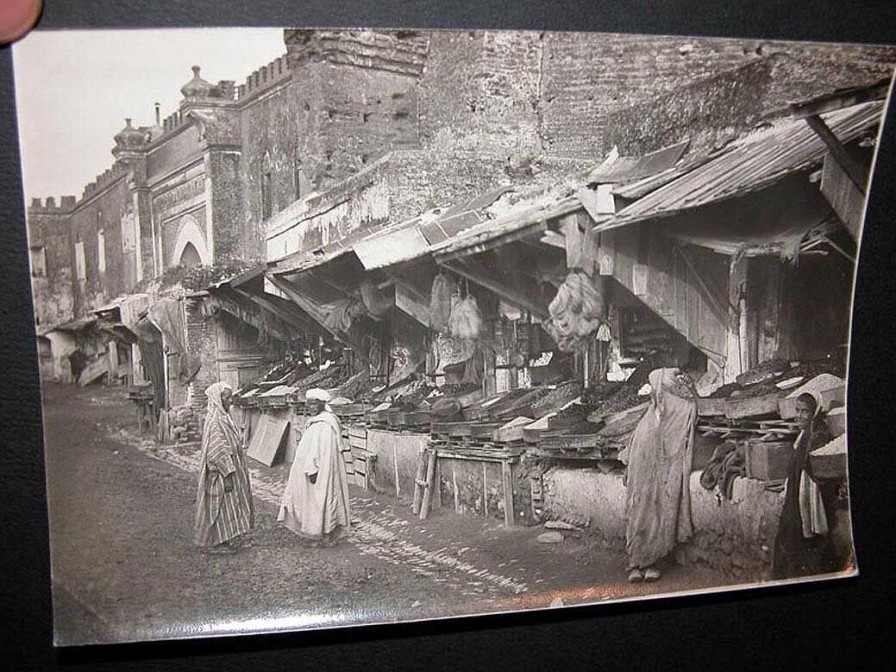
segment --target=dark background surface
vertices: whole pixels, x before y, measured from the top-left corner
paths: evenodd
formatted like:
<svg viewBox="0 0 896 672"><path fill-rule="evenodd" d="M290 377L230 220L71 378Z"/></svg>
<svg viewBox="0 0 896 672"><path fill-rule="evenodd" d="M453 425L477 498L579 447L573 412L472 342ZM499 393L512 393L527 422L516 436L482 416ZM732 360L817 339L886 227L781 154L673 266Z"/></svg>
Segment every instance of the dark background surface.
<svg viewBox="0 0 896 672"><path fill-rule="evenodd" d="M896 109L890 108L868 208L857 283L850 378L850 478L860 576L856 579L820 584L441 622L358 628L315 633L55 650L51 646L50 582L38 380L14 106L11 50L0 48L0 395L0 519L2 523L0 599L0 660L10 660L14 669L134 669L203 670L237 668L344 670L439 669L571 669L679 666L717 669L805 667L823 665L882 667L896 658L891 629L896 607L893 564L896 511L894 505L896 421L892 314L896 308L893 258L896 203ZM46 0L41 29L227 25L468 28L584 30L896 44L896 2L886 1L682 0L641 2L552 0L377 1L236 2L155 0Z"/></svg>

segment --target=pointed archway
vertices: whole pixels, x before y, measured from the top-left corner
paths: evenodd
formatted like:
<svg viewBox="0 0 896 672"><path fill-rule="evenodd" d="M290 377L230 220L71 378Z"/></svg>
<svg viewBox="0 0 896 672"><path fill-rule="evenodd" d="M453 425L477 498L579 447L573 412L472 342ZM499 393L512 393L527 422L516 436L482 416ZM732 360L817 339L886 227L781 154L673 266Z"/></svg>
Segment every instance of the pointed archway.
<svg viewBox="0 0 896 672"><path fill-rule="evenodd" d="M178 234L171 260L172 265L184 264L192 266L199 265L211 265L212 261L203 229L192 215L186 215L181 220Z"/></svg>

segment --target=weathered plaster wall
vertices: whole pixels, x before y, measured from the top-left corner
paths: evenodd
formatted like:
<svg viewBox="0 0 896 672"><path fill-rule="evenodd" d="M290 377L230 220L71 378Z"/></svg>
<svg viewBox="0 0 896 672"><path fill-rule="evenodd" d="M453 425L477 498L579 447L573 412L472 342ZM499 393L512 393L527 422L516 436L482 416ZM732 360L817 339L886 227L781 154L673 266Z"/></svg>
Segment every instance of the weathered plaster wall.
<svg viewBox="0 0 896 672"><path fill-rule="evenodd" d="M35 274L36 269L32 269L32 282L35 316L35 323L38 328L61 323L74 318L73 271L73 251L69 218L72 196L65 207L60 207L53 202L48 205L37 198L28 209L27 216L29 246L33 265L35 256L42 249L45 273Z"/></svg>
<svg viewBox="0 0 896 672"><path fill-rule="evenodd" d="M73 211L70 220L72 244L72 258L75 316L80 317L133 288L128 286L123 256L122 233L121 221L127 216L130 197L126 175L110 178L99 191L81 201ZM78 280L74 271L75 244L83 242L86 267L86 280ZM102 229L105 243L105 270L100 270L99 238L98 234Z"/></svg>

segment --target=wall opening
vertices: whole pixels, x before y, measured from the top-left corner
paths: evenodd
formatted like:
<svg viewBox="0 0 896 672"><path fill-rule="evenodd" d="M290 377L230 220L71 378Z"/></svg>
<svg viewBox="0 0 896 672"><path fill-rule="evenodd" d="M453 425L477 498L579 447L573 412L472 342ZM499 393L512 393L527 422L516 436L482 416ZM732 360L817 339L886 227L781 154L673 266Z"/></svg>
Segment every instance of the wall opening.
<svg viewBox="0 0 896 672"><path fill-rule="evenodd" d="M180 256L179 265L183 267L192 267L201 265L202 261L198 251L192 243L187 243Z"/></svg>

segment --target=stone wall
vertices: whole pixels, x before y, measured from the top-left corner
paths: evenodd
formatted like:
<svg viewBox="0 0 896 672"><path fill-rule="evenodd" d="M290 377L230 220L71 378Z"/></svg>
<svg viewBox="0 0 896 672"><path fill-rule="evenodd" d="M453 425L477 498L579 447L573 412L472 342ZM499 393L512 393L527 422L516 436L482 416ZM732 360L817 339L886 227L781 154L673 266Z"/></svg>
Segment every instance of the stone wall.
<svg viewBox="0 0 896 672"><path fill-rule="evenodd" d="M433 33L425 72L420 85L420 126L421 140L426 146L441 150L472 150L509 156L537 153L541 151L538 102L542 55L542 37L536 33L466 32L445 31Z"/></svg>

